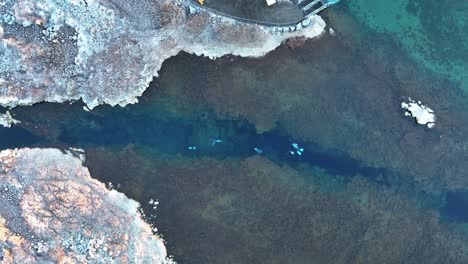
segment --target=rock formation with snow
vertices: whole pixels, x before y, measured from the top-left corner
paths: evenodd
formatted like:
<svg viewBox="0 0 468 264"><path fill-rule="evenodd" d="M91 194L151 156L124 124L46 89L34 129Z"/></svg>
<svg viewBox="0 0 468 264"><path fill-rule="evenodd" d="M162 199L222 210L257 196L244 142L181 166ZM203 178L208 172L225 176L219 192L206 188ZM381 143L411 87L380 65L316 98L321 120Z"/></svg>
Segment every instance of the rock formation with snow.
<svg viewBox="0 0 468 264"><path fill-rule="evenodd" d="M103 183L91 178L88 169L82 165L82 161L71 154L65 154L56 149L26 149L6 150L0 152L0 251L3 263L169 263L174 262L168 258L162 239L152 233L151 227L143 221L138 210L139 204L114 190L108 190Z"/></svg>
<svg viewBox="0 0 468 264"><path fill-rule="evenodd" d="M311 17L307 27L291 32L289 27L285 30L240 22L202 9L188 6L188 0L85 0L5 0L0 3L0 105L7 106L30 105L41 101L56 102L82 99L90 110L100 104L123 105L137 102L137 97L141 95L160 68L163 62L181 51L214 58L228 54L253 57L262 56L279 46L287 38L302 36L310 38L323 34L325 22L319 16Z"/></svg>

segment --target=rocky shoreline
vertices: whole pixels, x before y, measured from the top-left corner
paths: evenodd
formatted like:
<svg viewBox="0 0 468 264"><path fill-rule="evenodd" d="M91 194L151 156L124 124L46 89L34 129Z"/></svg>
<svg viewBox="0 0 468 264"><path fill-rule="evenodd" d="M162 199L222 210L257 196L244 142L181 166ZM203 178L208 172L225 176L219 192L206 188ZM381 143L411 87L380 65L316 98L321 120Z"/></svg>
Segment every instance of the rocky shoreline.
<svg viewBox="0 0 468 264"><path fill-rule="evenodd" d="M143 221L138 210L139 204L114 190L108 190L103 183L91 178L88 169L82 165L82 160L70 154L65 154L57 149L25 149L5 150L0 152L0 252L2 263L170 263L174 262L167 255L163 240L152 233L152 227Z"/></svg>
<svg viewBox="0 0 468 264"><path fill-rule="evenodd" d="M325 23L318 15L312 18L308 27L292 32L279 32L267 27L237 21L208 12L190 13L185 1L145 1L135 5L130 2L118 0L59 1L51 0L32 1L28 0L8 0L0 4L0 51L4 55L0 63L0 105L8 107L23 105L30 105L41 102L62 102L82 99L89 109L104 104L124 106L138 101L138 97L143 93L152 79L156 76L164 61L182 51L193 54L215 58L228 54L246 57L260 57L279 46L286 39L302 36L309 38L317 37L324 32Z"/></svg>

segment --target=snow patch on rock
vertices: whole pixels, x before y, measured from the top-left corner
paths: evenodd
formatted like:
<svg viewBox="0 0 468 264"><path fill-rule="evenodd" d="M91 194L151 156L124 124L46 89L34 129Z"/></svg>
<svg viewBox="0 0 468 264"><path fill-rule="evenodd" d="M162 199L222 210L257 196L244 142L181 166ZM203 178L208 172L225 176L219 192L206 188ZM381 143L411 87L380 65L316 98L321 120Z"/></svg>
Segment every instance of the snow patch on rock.
<svg viewBox="0 0 468 264"><path fill-rule="evenodd" d="M423 105L421 101L416 101L408 97L408 100L401 103L401 108L406 110L405 112L405 116L410 116L414 118L418 124L427 126L429 128L433 128L435 125L436 117L433 110L427 106Z"/></svg>
<svg viewBox="0 0 468 264"><path fill-rule="evenodd" d="M4 112L6 113L0 114L0 125L5 126L3 127L8 127L8 128L12 126L12 125L19 124L20 122L20 121L13 118L9 111Z"/></svg>

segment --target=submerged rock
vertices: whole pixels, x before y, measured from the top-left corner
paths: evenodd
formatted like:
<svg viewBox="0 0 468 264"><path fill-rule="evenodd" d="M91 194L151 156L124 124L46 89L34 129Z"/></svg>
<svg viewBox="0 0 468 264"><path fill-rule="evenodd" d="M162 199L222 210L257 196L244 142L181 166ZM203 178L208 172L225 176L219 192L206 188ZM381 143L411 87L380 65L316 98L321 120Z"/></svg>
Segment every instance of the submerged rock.
<svg viewBox="0 0 468 264"><path fill-rule="evenodd" d="M19 124L20 122L20 121L13 118L9 111L7 111L3 114L0 114L0 125L1 125L5 127L11 127L12 125Z"/></svg>
<svg viewBox="0 0 468 264"><path fill-rule="evenodd" d="M139 204L116 191L106 189L105 185L91 178L87 168L83 166L81 160L69 154L65 154L55 149L27 149L0 151L0 247L3 263L170 263L162 239L152 233L151 227L143 221L138 211Z"/></svg>
<svg viewBox="0 0 468 264"><path fill-rule="evenodd" d="M285 40L292 37L304 36L308 38L315 37L323 33L325 24L319 16L312 17L307 28L298 31L279 33L267 27L239 22L229 18L216 15L204 9L199 9L194 14L188 6L188 0L133 1L113 0L89 0L85 1L71 0L58 1L54 0L5 0L0 5L0 105L7 106L28 105L43 101L56 102L82 99L90 110L100 104L123 105L137 102L137 97L141 95L160 68L164 61L182 51L214 58L229 54L244 56L262 56L279 46Z"/></svg>
<svg viewBox="0 0 468 264"><path fill-rule="evenodd" d="M437 211L422 206L424 202L399 186L387 187L380 183L372 183L360 176L345 180L317 167L313 168L304 164L295 168L285 163L279 164L258 155L243 159L238 157L221 159L204 157L182 158L178 155L166 155L156 154L151 156L134 146L121 152L115 152L102 148L88 151L91 169L97 174L107 174L117 182L132 181L122 187L122 191L137 194L143 192L152 198L155 193L162 205L158 208L163 212L157 220L165 227L165 235L170 236L176 256L189 256L184 259L190 263L334 263L338 264L359 263L468 263L468 239L462 225L451 225L444 223Z"/></svg>
<svg viewBox="0 0 468 264"><path fill-rule="evenodd" d="M402 102L401 105L402 108L407 110L405 113L406 116L411 116L415 118L418 124L427 126L429 128L433 128L435 125L436 117L433 110L428 107L424 105L423 105L421 101L415 101L410 98L408 98L408 102Z"/></svg>

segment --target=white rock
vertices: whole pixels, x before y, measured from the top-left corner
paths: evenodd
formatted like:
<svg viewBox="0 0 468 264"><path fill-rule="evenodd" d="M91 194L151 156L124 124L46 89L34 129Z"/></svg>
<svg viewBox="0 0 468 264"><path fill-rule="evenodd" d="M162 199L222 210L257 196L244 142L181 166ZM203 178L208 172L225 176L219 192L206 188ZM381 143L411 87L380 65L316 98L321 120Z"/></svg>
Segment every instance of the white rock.
<svg viewBox="0 0 468 264"><path fill-rule="evenodd" d="M306 27L310 25L311 21L309 18L304 19L302 22L301 21L303 27Z"/></svg>
<svg viewBox="0 0 468 264"><path fill-rule="evenodd" d="M192 6L189 6L189 12L190 14L194 14L198 11Z"/></svg>
<svg viewBox="0 0 468 264"><path fill-rule="evenodd" d="M11 127L12 125L19 124L20 122L20 121L13 118L9 111L5 111L7 112L3 114L0 114L0 125L4 126L5 127Z"/></svg>
<svg viewBox="0 0 468 264"><path fill-rule="evenodd" d="M408 102L403 102L401 103L401 107L406 110L405 115L406 116L413 116L418 124L427 126L429 128L433 128L435 125L436 117L433 110L427 106L423 105L421 101L415 101L410 98L408 98Z"/></svg>

